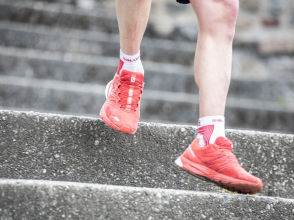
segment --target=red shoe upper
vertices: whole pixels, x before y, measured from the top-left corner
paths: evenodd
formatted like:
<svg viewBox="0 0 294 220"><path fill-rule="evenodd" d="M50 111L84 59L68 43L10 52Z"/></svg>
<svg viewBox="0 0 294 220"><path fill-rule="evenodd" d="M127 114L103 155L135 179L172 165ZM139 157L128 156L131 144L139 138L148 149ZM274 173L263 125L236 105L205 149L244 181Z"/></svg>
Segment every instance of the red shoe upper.
<svg viewBox="0 0 294 220"><path fill-rule="evenodd" d="M133 134L137 130L137 126L140 118L140 104L144 83L143 84L144 76L142 73L136 73L124 70L123 70L120 75L116 74L111 84L107 93L107 100L102 108L103 108L106 117L110 123L109 125L115 129L119 130L123 132Z"/></svg>
<svg viewBox="0 0 294 220"><path fill-rule="evenodd" d="M183 156L188 159L192 162L207 167L216 172L236 179L248 181L254 183L258 183L262 181L254 176L250 174L244 169L240 165L236 157L232 152L233 147L232 142L228 139L224 137L218 137L215 142L215 144L211 144L203 147L200 147L198 143L198 139L194 140L188 149L184 152Z"/></svg>

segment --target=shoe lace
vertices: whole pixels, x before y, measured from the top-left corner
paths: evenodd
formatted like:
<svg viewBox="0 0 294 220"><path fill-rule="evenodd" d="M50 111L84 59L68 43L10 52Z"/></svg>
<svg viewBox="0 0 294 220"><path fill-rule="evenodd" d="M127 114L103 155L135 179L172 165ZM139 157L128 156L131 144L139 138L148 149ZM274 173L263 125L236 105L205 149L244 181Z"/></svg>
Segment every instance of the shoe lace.
<svg viewBox="0 0 294 220"><path fill-rule="evenodd" d="M231 148L224 146L218 146L220 151L220 152L216 157L215 154L207 155L208 156L213 156L215 157L205 162L206 165L220 164L216 169L216 171L219 171L224 169L233 165L239 164L239 163L236 157L232 152L232 148Z"/></svg>
<svg viewBox="0 0 294 220"><path fill-rule="evenodd" d="M112 95L115 99L119 103L121 108L126 108L131 111L136 111L137 108L141 97L143 86L143 84L137 83L135 84L137 85L130 85L129 82L125 81L120 81L122 82L114 82L114 89L112 89L111 93Z"/></svg>

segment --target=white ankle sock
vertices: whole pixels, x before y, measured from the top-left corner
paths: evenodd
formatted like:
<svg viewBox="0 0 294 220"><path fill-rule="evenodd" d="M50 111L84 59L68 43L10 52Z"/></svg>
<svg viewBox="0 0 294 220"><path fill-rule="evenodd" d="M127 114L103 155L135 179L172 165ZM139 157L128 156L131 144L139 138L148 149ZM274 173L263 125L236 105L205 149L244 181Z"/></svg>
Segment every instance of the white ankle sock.
<svg viewBox="0 0 294 220"><path fill-rule="evenodd" d="M131 55L129 55L124 54L120 49L120 62L119 67L117 73L120 74L122 70L127 70L133 72L139 72L143 74L144 74L144 71L142 63L140 57L140 50L137 54L129 56Z"/></svg>
<svg viewBox="0 0 294 220"><path fill-rule="evenodd" d="M222 116L208 116L206 117L200 118L198 122L198 130L197 137L199 140L199 146L202 147L211 144L215 143L216 138L220 136L226 137L225 136L225 132L224 128L225 122L225 118Z"/></svg>

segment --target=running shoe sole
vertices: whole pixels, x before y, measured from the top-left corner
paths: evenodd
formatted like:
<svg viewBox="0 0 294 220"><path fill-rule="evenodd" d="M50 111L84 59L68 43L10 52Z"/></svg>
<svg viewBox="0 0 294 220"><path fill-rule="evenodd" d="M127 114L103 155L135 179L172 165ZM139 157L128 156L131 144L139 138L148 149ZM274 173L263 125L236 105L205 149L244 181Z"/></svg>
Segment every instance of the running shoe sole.
<svg viewBox="0 0 294 220"><path fill-rule="evenodd" d="M189 173L203 180L205 180L209 182L212 182L223 188L227 189L233 192L236 192L244 194L255 194L261 191L260 187L260 183L254 184L250 182L233 178L216 172L213 170L204 166L194 163L185 158L181 156L175 162L176 165L181 168L185 170ZM209 176L213 177L211 178L207 177Z"/></svg>
<svg viewBox="0 0 294 220"><path fill-rule="evenodd" d="M133 134L137 131L131 132L130 133L130 129L128 127L124 126L120 128L111 122L108 118L103 110L103 107L100 112L100 116L101 118L104 122L105 123L112 128L121 132L129 134Z"/></svg>

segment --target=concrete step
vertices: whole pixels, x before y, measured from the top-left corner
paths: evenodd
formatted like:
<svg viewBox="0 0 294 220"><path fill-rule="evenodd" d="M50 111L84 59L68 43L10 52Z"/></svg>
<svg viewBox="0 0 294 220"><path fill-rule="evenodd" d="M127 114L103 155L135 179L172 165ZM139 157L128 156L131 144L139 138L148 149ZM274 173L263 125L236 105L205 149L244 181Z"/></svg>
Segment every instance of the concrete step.
<svg viewBox="0 0 294 220"><path fill-rule="evenodd" d="M11 22L0 22L0 40L3 46L65 52L70 53L80 53L104 56L109 56L118 57L119 48L119 36L116 34L109 34L100 32L71 29L70 30L53 27L40 26ZM291 61L294 57L293 55L285 56L277 56L273 54L265 56L259 54L255 46L251 46L247 44L245 46L239 43L234 45L233 60L233 78L244 79L254 79L258 81L269 79L280 82L289 82L294 83L293 75L294 67ZM194 61L195 43L174 41L144 37L141 47L142 60L188 65L192 66Z"/></svg>
<svg viewBox="0 0 294 220"><path fill-rule="evenodd" d="M40 25L44 25L52 27L74 28L76 29L100 31L110 33L118 33L118 27L114 9L112 8L105 9L99 7L99 2L97 3L98 7L91 8L83 7L77 7L73 5L67 4L54 3L30 1L31 0L0 0L0 21L10 21ZM171 32L161 31L159 26L155 24L159 22L155 15L154 19L150 19L145 34L146 37L163 38L173 40L182 41L182 40L195 42L197 38L197 21L194 15L192 14L182 17L181 15L181 19L185 18L190 20L194 19L195 20L188 25L182 22L174 22L178 24L173 25ZM167 21L172 17L168 15L163 17ZM162 9L159 9L157 13L161 13ZM179 9L180 5L176 4ZM160 27L164 26L163 22ZM171 3L175 5L175 2ZM168 3L166 4L170 5L172 4ZM256 42L255 40L250 42Z"/></svg>
<svg viewBox="0 0 294 220"><path fill-rule="evenodd" d="M146 219L150 220L159 219L165 220L174 219L225 219L229 220L244 219L293 219L294 200L288 199L249 196L188 191L155 189L90 184L48 181L18 180L0 180L0 190L1 194L0 201L1 218L6 219L97 219L107 219L111 220L124 219Z"/></svg>
<svg viewBox="0 0 294 220"><path fill-rule="evenodd" d="M118 59L113 57L105 57L89 55L36 50L0 47L0 74L4 75L43 79L48 79L73 82L106 85L112 78L117 69L118 63ZM190 93L194 94L198 92L198 88L195 83L192 67L174 64L143 61L144 67L146 72L145 77L145 89ZM267 80L260 81L254 80L239 79L233 78L230 86L229 97L233 97L255 99L259 99L265 101L271 101L275 102L283 107L289 103L293 103L294 85L292 82L285 83L281 81Z"/></svg>
<svg viewBox="0 0 294 220"><path fill-rule="evenodd" d="M74 29L70 30L65 30L61 28L41 26L11 22L0 22L0 40L3 46L25 48L44 50L58 51L72 53L82 53L96 55L118 57L120 47L119 44L119 36L115 34L108 34L100 32L87 31ZM163 62L176 63L184 65L193 65L195 49L196 48L195 43L183 42L159 39L155 39L144 37L141 47L141 55L144 60L149 60L159 62Z"/></svg>
<svg viewBox="0 0 294 220"><path fill-rule="evenodd" d="M48 110L40 109L16 107L7 107L0 106L0 110L18 111L33 112L44 113L42 114L66 115L80 117L100 118L99 114L98 113L94 114L80 113L61 111ZM174 121L169 121L159 119L161 118L154 119L156 118L150 119L146 119L141 117L139 122L148 123L152 123L168 125L174 125L175 123ZM195 122L176 122L176 126L177 125L191 126L195 126ZM271 130L251 129L251 131L266 132L275 133L279 133L279 131ZM226 128L228 129L241 130L248 130L241 127L234 127L228 126L226 123Z"/></svg>
<svg viewBox="0 0 294 220"><path fill-rule="evenodd" d="M106 1L107 0L86 0L88 1L80 0L31 0L33 1L40 2L51 3L66 4L70 4L75 6L79 6L80 5L84 3L82 2L86 2L86 4L90 4L90 6L95 5L95 7L99 7L101 8L102 6L102 9L104 5Z"/></svg>
<svg viewBox="0 0 294 220"><path fill-rule="evenodd" d="M85 30L97 30L104 31L109 33L118 32L118 28L117 21L115 15L112 10L104 10L99 8L90 11L81 9L70 5L43 3L32 1L4 0L0 0L0 21L10 21L43 25L57 27L69 28L73 28Z"/></svg>
<svg viewBox="0 0 294 220"><path fill-rule="evenodd" d="M118 26L115 14L113 10L109 10L97 8L90 10L79 8L69 4L49 3L44 2L42 3L33 1L5 0L0 0L0 21L11 21L15 22L28 23L38 25L43 25L53 27L72 28L86 30L100 31L110 33L118 33ZM156 36L151 26L147 28L146 35L152 36Z"/></svg>
<svg viewBox="0 0 294 220"><path fill-rule="evenodd" d="M52 114L67 115L79 117L83 117L100 118L99 114L97 112L93 114L79 113L71 112L47 110L38 109L28 108L6 107L0 106L0 110L18 111L35 112L43 113L48 114ZM141 118L140 121L141 122L154 123L159 123L161 124L172 125L176 123L172 121L166 121L158 119L151 119L153 120ZM189 122L177 122L177 125L184 125L195 126L195 123ZM237 128L226 126L229 129L237 129L242 130L241 128ZM277 133L274 131L258 130L259 131L266 132L270 132Z"/></svg>
<svg viewBox="0 0 294 220"><path fill-rule="evenodd" d="M172 163L186 149L195 137L197 127L189 126L167 125L148 123L140 123L138 131L134 136L118 132L105 125L101 120L87 117L80 117L24 112L0 111L0 129L1 135L0 148L1 152L0 159L0 178L19 179L35 179L106 184L158 188L222 192L221 188L211 183L203 181L188 174ZM293 170L294 160L292 156L294 147L294 136L290 135L234 130L226 130L226 136L232 140L234 145L234 152L243 167L248 171L262 179L265 186L259 195L266 196L275 196L293 199L294 195L293 180L294 182Z"/></svg>
<svg viewBox="0 0 294 220"><path fill-rule="evenodd" d="M98 30L109 33L118 33L118 27L115 12L112 8L105 9L99 7L99 2L97 3L98 7L87 7L87 5L83 4L79 8L69 4L50 3L44 2L14 0L1 0L0 3L1 13L0 20L5 21L12 21L50 26L58 27L82 29L83 30ZM184 29L182 30L178 27L173 30L172 33L166 33L155 27L156 25L154 21L149 23L145 35L151 37L167 38L175 40L191 40L191 32ZM198 32L193 31L192 35L193 35L192 39L194 42ZM78 1L82 3L84 1ZM196 23L195 16L194 18Z"/></svg>
<svg viewBox="0 0 294 220"><path fill-rule="evenodd" d="M100 109L105 100L104 90L105 86L81 83L65 82L61 82L53 80L41 80L37 79L8 76L0 76L0 106L16 108L36 109L52 111L60 111L77 113L82 114L99 114ZM288 106L288 110L275 104L276 103L249 99L242 99L228 98L226 110L226 121L229 127L251 128L265 130L271 130L289 133L294 131L293 117L294 111L292 106ZM145 89L143 93L141 107L141 118L147 120L159 120L186 123L196 123L198 119L198 96L190 94L150 90Z"/></svg>
<svg viewBox="0 0 294 220"><path fill-rule="evenodd" d="M80 1L78 0L31 0L34 1L39 2L54 3L62 3L71 4L75 5L77 1Z"/></svg>

